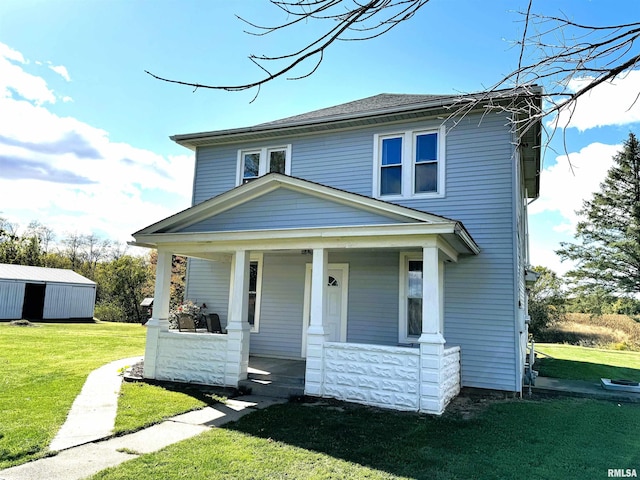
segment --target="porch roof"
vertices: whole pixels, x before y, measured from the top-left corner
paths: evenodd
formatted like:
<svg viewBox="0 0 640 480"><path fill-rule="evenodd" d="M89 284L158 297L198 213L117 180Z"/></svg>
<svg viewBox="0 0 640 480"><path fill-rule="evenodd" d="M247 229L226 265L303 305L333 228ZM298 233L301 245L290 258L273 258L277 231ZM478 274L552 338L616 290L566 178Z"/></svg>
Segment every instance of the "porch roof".
<svg viewBox="0 0 640 480"><path fill-rule="evenodd" d="M458 254L478 254L480 249L461 222L454 220L296 178L272 173L228 191L142 229L132 235L135 239L134 245L152 248L165 248L177 253L205 258L211 254L231 252L237 249L256 250L327 248L361 248L404 247L424 245L438 240L449 257L456 259ZM364 212L377 215L385 221L374 224L311 226L292 228L252 228L233 230L184 231L185 229L279 189L284 189L346 206Z"/></svg>

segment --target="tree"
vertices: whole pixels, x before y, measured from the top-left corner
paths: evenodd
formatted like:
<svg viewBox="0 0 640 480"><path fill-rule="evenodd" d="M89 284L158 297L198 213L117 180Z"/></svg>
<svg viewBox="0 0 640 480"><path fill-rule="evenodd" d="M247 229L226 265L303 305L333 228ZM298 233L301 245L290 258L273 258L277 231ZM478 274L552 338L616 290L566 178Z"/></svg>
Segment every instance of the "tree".
<svg viewBox="0 0 640 480"><path fill-rule="evenodd" d="M74 270L78 269L84 261L84 249L86 245L86 240L85 236L76 232L67 232L61 243L64 246L63 253L71 262L71 268Z"/></svg>
<svg viewBox="0 0 640 480"><path fill-rule="evenodd" d="M635 135L631 132L621 151L613 158L614 163L600 187L590 200L584 201L582 209L576 212L583 218L576 227L575 237L580 243L561 242L561 249L556 252L564 260L568 259L577 262L577 266L567 274L578 294L587 294L601 289L605 293L619 295L640 293L640 146Z"/></svg>
<svg viewBox="0 0 640 480"><path fill-rule="evenodd" d="M540 275L537 281L528 290L528 309L530 317L529 332L536 338L549 326L564 318L564 306L565 302L563 290L563 281L556 273L545 267L537 266L532 269Z"/></svg>
<svg viewBox="0 0 640 480"><path fill-rule="evenodd" d="M172 258L172 265L170 291L170 305L172 309L185 301L185 284L187 261L186 257L174 255ZM154 296L155 281L157 261L157 250L152 250L149 255L149 261L150 275L148 283L144 289L145 296L150 297Z"/></svg>
<svg viewBox="0 0 640 480"><path fill-rule="evenodd" d="M117 305L124 314L123 321L143 323L144 317L140 304L143 298L143 287L147 283L149 274L148 262L145 258L124 255L107 263L99 263L96 272L96 281L99 286L98 296L99 303Z"/></svg>
<svg viewBox="0 0 640 480"><path fill-rule="evenodd" d="M480 105L489 102L488 108L506 110L514 114L514 121L521 134L544 116L567 111L569 119L578 99L597 86L626 73L640 63L640 22L632 20L624 24L602 25L588 25L573 21L566 15L550 15L533 11L533 0L529 0L527 10L519 13L523 19L523 36L514 43L519 47L516 67L487 90L486 94L477 96L470 101L468 97L451 116L463 115ZM293 46L291 51L276 55L250 55L249 59L259 70L259 78L248 83L234 84L201 83L163 77L145 70L146 73L159 80L199 88L235 91L257 88L256 97L262 85L281 77L295 81L310 76L319 68L329 47L341 41L364 41L383 35L403 22L410 20L430 0L371 0L367 1L347 0L269 0L274 7L282 11L284 18L281 24L267 26L239 17L250 29L249 34L263 36L285 31L289 38L296 38L295 28L303 29L310 22L326 25L323 33L305 44ZM547 91L544 104L535 101L505 105L501 102L495 102L496 97L509 98L516 92L536 96L535 84L543 84ZM571 80L580 80L580 87L574 91ZM631 98L628 104L632 105L638 98ZM299 66L307 69L298 71Z"/></svg>

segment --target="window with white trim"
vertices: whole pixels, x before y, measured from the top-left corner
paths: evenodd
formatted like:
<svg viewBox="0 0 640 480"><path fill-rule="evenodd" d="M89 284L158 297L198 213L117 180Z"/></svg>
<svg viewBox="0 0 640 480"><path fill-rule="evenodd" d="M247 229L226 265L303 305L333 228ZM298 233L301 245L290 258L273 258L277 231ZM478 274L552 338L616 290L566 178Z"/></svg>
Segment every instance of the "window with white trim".
<svg viewBox="0 0 640 480"><path fill-rule="evenodd" d="M418 341L422 331L422 303L423 281L423 262L422 257L418 254L401 254L400 275L400 287L399 340L402 343L414 343Z"/></svg>
<svg viewBox="0 0 640 480"><path fill-rule="evenodd" d="M250 259L249 280L248 305L248 322L251 326L251 332L255 333L259 333L259 324L261 301L262 275L263 254L253 254Z"/></svg>
<svg viewBox="0 0 640 480"><path fill-rule="evenodd" d="M266 147L254 149L238 150L238 163L237 184L240 185L254 180L263 175L274 172L283 174L290 175L291 152L291 145L275 147Z"/></svg>
<svg viewBox="0 0 640 480"><path fill-rule="evenodd" d="M378 134L374 135L374 157L373 196L377 198L390 199L430 196L439 197L444 196L445 174L445 126L432 130L411 130L385 135Z"/></svg>

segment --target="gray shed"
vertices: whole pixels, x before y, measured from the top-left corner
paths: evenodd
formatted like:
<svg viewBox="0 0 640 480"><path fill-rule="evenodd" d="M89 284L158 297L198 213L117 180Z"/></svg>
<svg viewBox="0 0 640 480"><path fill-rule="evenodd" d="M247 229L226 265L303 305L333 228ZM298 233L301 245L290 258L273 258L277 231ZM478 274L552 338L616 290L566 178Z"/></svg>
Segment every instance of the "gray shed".
<svg viewBox="0 0 640 480"><path fill-rule="evenodd" d="M25 318L35 320L93 319L96 293L96 283L71 270L17 265L0 264L0 320Z"/></svg>

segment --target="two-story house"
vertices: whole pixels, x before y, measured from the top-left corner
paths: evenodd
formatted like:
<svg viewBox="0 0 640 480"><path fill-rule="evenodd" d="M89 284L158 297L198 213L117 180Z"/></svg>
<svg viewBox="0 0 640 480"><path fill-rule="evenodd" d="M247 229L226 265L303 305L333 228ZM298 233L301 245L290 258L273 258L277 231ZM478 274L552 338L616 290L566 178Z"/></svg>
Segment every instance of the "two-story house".
<svg viewBox="0 0 640 480"><path fill-rule="evenodd" d="M380 95L255 126L174 136L172 140L196 152L193 206L135 233L136 244L158 249L155 307L148 325L144 375L149 378L231 386L246 378L249 355L305 360L305 393L402 410L441 413L462 386L521 392L527 336L527 303L524 274L527 263L526 203L539 195L540 124L518 133L509 109L486 109L487 103L541 102L541 91L534 94L495 92L461 118L449 118L459 95ZM223 334L182 333L168 329L171 254L189 256L186 296L218 313L227 331Z"/></svg>

